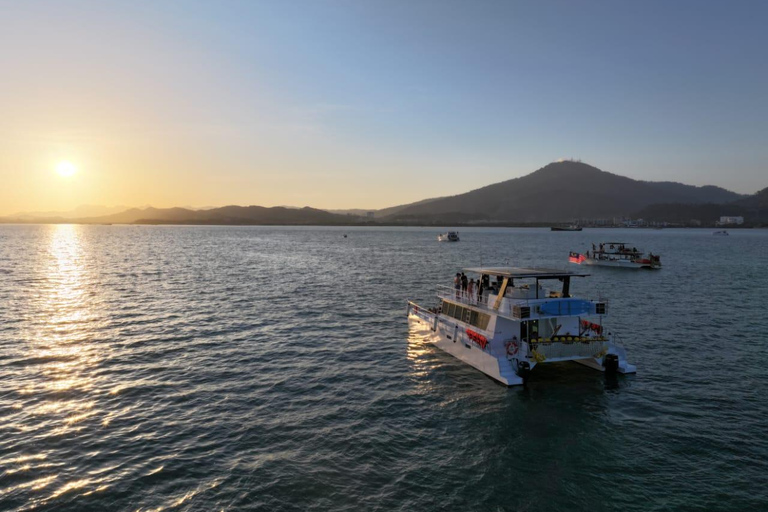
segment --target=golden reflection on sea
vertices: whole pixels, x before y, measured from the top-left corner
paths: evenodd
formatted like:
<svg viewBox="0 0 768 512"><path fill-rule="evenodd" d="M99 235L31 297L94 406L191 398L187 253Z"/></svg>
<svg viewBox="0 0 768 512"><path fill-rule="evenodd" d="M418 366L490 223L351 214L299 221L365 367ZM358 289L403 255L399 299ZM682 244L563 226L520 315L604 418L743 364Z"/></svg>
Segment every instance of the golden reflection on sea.
<svg viewBox="0 0 768 512"><path fill-rule="evenodd" d="M37 380L22 392L36 393L41 391L40 386L46 391L63 392L75 389L86 391L94 387L88 372L100 359L97 347L92 344L93 328L98 315L91 309L90 285L88 270L85 264L86 251L82 227L74 225L51 225L47 251L43 252L38 263L42 269L34 306L35 330L28 335L29 357L43 363L29 368L33 371L41 371L46 378ZM60 401L61 407L66 407L78 401ZM53 405L49 402L40 406L49 410Z"/></svg>
<svg viewBox="0 0 768 512"><path fill-rule="evenodd" d="M29 309L29 329L23 333L28 348L26 372L31 374L17 390L23 398L24 427L48 436L71 435L97 422L86 421L101 414L95 394L96 380L93 375L95 367L103 357L94 341L94 326L98 325L99 313L92 308L99 290L94 289L87 263L87 246L82 227L74 225L50 225L47 247L33 254L36 278L31 285L34 289ZM51 496L40 496L37 503L41 504L64 493L86 491L97 486L97 480L79 478L68 468L70 474L66 478L60 473L46 474L45 452L37 453L32 449L27 457L41 461L37 467L28 469L38 477L28 485L31 490L53 489Z"/></svg>
<svg viewBox="0 0 768 512"><path fill-rule="evenodd" d="M428 375L433 362L432 357L429 356L434 353L435 347L431 340L430 335L431 331L421 327L420 323L409 322L409 329L406 350L406 356L411 366L411 374L415 377L422 378Z"/></svg>

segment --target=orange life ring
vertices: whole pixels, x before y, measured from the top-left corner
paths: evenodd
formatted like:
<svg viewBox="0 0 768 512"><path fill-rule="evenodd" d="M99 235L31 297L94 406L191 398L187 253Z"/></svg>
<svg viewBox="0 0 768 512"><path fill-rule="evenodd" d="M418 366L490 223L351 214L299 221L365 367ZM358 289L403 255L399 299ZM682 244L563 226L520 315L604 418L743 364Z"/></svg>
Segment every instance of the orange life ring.
<svg viewBox="0 0 768 512"><path fill-rule="evenodd" d="M515 356L518 353L519 349L519 345L516 340L510 340L506 345L506 349L507 355L511 356Z"/></svg>

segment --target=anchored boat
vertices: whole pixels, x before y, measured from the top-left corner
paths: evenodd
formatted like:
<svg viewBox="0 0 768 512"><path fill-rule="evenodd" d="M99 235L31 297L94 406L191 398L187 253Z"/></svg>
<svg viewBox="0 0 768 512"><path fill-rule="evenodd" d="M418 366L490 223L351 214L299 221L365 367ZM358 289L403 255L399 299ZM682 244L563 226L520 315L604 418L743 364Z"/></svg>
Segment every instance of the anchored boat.
<svg viewBox="0 0 768 512"><path fill-rule="evenodd" d="M606 242L596 245L592 243L592 251L588 251L583 254L576 252L570 252L569 257L569 262L571 263L622 268L629 268L638 269L642 268L655 269L661 268L660 256L652 253L645 254L640 250L635 247L630 247L629 244L622 242Z"/></svg>
<svg viewBox="0 0 768 512"><path fill-rule="evenodd" d="M585 277L589 274L556 270L506 267L465 268L465 272L481 275L478 291L471 293L454 287L438 286L437 295L440 303L437 307L426 309L413 302L408 302L407 314L410 327L440 348L505 385L521 385L530 372L539 364L563 361L574 361L599 371L634 373L637 369L627 362L625 350L616 343L616 336L606 332L601 320L606 313L606 302L572 297L570 293L571 278ZM543 284L561 285L559 290L545 288Z"/></svg>
<svg viewBox="0 0 768 512"><path fill-rule="evenodd" d="M441 234L438 235L438 241L443 242L456 242L460 241L458 234L458 232L450 231L449 232Z"/></svg>
<svg viewBox="0 0 768 512"><path fill-rule="evenodd" d="M573 225L561 226L553 226L551 227L551 231L582 231L582 227L578 225L572 224Z"/></svg>

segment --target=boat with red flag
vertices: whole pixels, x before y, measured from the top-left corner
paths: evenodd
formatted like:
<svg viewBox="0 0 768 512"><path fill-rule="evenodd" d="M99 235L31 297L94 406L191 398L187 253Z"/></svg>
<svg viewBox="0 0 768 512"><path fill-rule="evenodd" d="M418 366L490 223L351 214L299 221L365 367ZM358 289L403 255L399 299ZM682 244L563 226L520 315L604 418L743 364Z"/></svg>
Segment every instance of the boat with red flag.
<svg viewBox="0 0 768 512"><path fill-rule="evenodd" d="M649 269L661 269L660 255L649 252L647 254L643 251L625 242L604 242L597 244L592 243L592 249L582 253L572 251L568 254L570 263L621 268L640 269L644 268Z"/></svg>

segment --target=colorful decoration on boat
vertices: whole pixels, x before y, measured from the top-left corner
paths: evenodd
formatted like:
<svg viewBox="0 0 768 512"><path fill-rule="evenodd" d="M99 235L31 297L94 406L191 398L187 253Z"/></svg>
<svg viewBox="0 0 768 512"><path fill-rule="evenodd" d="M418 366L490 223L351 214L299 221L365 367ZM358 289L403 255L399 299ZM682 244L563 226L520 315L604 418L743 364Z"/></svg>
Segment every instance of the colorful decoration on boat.
<svg viewBox="0 0 768 512"><path fill-rule="evenodd" d="M487 342L487 338L484 336L474 331L467 329L466 332L467 336L473 341L478 344L481 348L485 349Z"/></svg>
<svg viewBox="0 0 768 512"><path fill-rule="evenodd" d="M599 335L602 335L602 325L597 324L586 320L582 320L581 323L582 328L585 332L587 331L591 331Z"/></svg>

